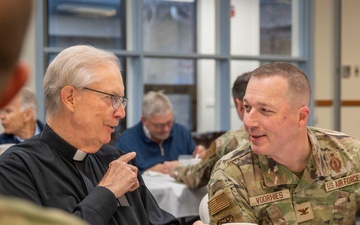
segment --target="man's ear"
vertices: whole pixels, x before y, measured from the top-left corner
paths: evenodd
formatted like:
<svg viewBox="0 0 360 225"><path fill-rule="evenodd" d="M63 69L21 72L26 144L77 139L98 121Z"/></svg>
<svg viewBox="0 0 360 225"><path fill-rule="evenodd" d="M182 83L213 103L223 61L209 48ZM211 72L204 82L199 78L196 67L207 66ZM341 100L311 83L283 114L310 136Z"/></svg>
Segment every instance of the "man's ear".
<svg viewBox="0 0 360 225"><path fill-rule="evenodd" d="M144 125L146 124L146 118L143 116L141 116L141 120Z"/></svg>
<svg viewBox="0 0 360 225"><path fill-rule="evenodd" d="M61 89L61 91L60 98L64 105L69 111L74 112L75 106L75 93L76 91L74 87L69 85L66 86Z"/></svg>
<svg viewBox="0 0 360 225"><path fill-rule="evenodd" d="M243 101L237 98L235 99L236 105L237 106L235 106L238 111L243 112L244 111L243 102Z"/></svg>
<svg viewBox="0 0 360 225"><path fill-rule="evenodd" d="M301 108L300 106L299 113L299 122L303 122L303 123L307 124L308 121L308 117L310 113L310 110L308 106L302 106Z"/></svg>
<svg viewBox="0 0 360 225"><path fill-rule="evenodd" d="M33 117L34 111L31 109L26 109L23 114L25 121L28 121L33 120L34 116Z"/></svg>
<svg viewBox="0 0 360 225"><path fill-rule="evenodd" d="M3 98L0 101L0 108L1 108L9 103L12 99L18 92L26 83L28 79L29 75L29 71L28 67L24 64L22 63L18 63L15 67L11 73L10 78L7 85L6 85Z"/></svg>

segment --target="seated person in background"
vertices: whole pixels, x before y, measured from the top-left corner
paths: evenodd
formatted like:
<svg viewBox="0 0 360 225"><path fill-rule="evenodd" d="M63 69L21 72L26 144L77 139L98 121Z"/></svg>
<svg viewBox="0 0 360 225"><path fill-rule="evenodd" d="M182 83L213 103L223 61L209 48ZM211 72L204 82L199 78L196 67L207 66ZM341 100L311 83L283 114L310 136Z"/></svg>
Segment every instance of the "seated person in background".
<svg viewBox="0 0 360 225"><path fill-rule="evenodd" d="M0 135L0 144L13 143L19 143L41 132L44 128L44 126L37 118L38 103L35 94L27 89L24 88L16 95L12 101L0 110L0 115L1 123L4 128L4 133Z"/></svg>
<svg viewBox="0 0 360 225"><path fill-rule="evenodd" d="M249 144L238 150L232 151L217 162L212 173L209 184L209 197L208 206L211 224L222 224L232 222L249 222L261 225L279 224L298 225L296 224L317 225L334 224L353 225L360 208L360 150L360 141L350 136L339 132L307 126L310 111L309 107L311 94L309 81L304 73L292 64L284 62L276 62L261 66L253 71L246 90L244 101L245 112L244 117L244 125L250 140ZM197 225L202 224L198 220Z"/></svg>
<svg viewBox="0 0 360 225"><path fill-rule="evenodd" d="M213 167L218 160L224 155L248 142L248 139L245 130L242 125L238 130L234 131L230 130L213 141L208 149L201 157L201 161L194 165L182 166L178 166L173 169L170 175L176 179L176 180L185 184L190 188L199 188L204 186L208 184ZM245 73L237 77L234 83L232 89L232 94L237 113L240 120L242 121L244 113L243 100L247 84L250 78L250 73Z"/></svg>
<svg viewBox="0 0 360 225"><path fill-rule="evenodd" d="M168 97L160 91L159 92L151 91L144 96L142 106L142 114L141 121L134 126L124 131L115 142L115 147L126 152L130 152L134 151L137 153L135 161L141 173L147 170L169 174L174 166L178 164L178 159L179 155L194 155L206 150L202 147L197 147L197 148L189 130L185 127L175 122L172 105Z"/></svg>
<svg viewBox="0 0 360 225"><path fill-rule="evenodd" d="M80 45L67 48L58 54L50 64L44 77L44 93L47 123L42 133L9 148L5 153L0 156L0 194L17 197L29 200L39 205L61 209L77 216L94 225L117 225L124 224L138 225L149 224L158 225L171 224L178 225L179 221L170 214L160 208L144 183L137 169L131 162L137 153L124 154L112 146L106 145L110 140L115 127L119 125L119 120L125 117L125 107L128 101L124 96L124 89L119 60L113 53L87 46Z"/></svg>

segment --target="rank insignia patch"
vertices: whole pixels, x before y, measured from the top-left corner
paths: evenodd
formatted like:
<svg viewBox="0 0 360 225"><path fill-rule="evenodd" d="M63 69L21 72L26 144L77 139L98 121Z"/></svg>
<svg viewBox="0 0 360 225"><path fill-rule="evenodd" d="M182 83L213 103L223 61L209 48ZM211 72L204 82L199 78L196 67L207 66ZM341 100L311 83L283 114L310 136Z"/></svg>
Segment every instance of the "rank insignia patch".
<svg viewBox="0 0 360 225"><path fill-rule="evenodd" d="M303 202L305 203L298 204L294 206L296 213L298 223L299 223L310 220L314 219L314 216L310 202Z"/></svg>

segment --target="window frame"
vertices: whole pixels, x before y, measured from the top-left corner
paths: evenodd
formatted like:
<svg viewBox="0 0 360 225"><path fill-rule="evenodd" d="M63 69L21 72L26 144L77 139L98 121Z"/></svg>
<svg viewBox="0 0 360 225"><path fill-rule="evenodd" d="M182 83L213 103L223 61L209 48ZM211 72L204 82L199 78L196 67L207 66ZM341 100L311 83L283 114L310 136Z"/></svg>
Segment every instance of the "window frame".
<svg viewBox="0 0 360 225"><path fill-rule="evenodd" d="M126 49L122 50L111 50L120 58L124 58L126 65L122 65L126 70L126 80L125 87L126 95L130 100L127 109L126 123L128 127L132 126L138 122L141 115L141 104L144 93L144 84L142 79L144 58L153 58L186 59L197 61L203 59L210 59L215 61L215 99L214 103L215 111L215 130L230 130L230 102L233 101L229 98L230 88L230 65L233 60L266 62L281 61L285 61L298 64L297 65L307 74L312 87L314 83L313 72L313 26L314 22L313 2L310 0L293 0L297 5L297 10L296 12L300 22L299 37L298 36L300 53L297 57L288 56L266 55L232 55L230 51L230 18L229 14L231 7L231 0L213 0L216 11L215 17L216 51L214 54L203 54L199 53L195 45L196 52L187 54L181 53L145 52L142 45L142 0L134 0L125 2L126 12ZM36 73L35 77L36 81L36 94L39 100L43 99L43 92L42 81L46 69L48 54L57 54L63 49L46 46L47 26L46 16L47 10L46 1L36 1L35 29L36 33ZM43 101L39 101L39 118L45 120L45 107ZM196 0L196 13L203 3L204 0ZM313 113L311 111L309 122L310 126L313 122ZM205 84L196 82L197 87ZM310 106L312 109L314 105L312 100ZM197 121L196 118L192 121ZM195 115L198 117L202 115Z"/></svg>

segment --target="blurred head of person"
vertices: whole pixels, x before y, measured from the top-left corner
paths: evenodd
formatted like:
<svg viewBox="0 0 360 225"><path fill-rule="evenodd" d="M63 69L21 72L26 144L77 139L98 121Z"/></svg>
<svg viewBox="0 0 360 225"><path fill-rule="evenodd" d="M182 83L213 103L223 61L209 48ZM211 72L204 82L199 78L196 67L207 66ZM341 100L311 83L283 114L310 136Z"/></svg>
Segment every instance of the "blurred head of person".
<svg viewBox="0 0 360 225"><path fill-rule="evenodd" d="M151 137L152 140L159 142L168 138L170 134L172 128L174 124L174 119L173 109L172 105L168 97L161 91L150 91L144 96L142 104L142 114L141 121Z"/></svg>
<svg viewBox="0 0 360 225"><path fill-rule="evenodd" d="M37 119L38 103L35 94L27 89L21 89L17 95L0 111L0 115L1 123L4 128L4 133L8 134L12 134L19 137L24 140L29 138L33 136L35 132Z"/></svg>
<svg viewBox="0 0 360 225"><path fill-rule="evenodd" d="M111 141L111 134L119 123L119 120L125 117L125 108L127 101L124 95L125 90L121 73L119 59L113 53L85 45L79 45L70 47L64 50L57 55L48 67L45 75L43 84L47 122L51 128L65 140L79 149L88 153L93 153L99 150L102 145Z"/></svg>
<svg viewBox="0 0 360 225"><path fill-rule="evenodd" d="M239 120L243 120L244 114L243 100L248 82L251 77L251 73L249 71L238 76L236 80L234 81L232 89L232 95L233 99L236 109L238 116L241 119Z"/></svg>
<svg viewBox="0 0 360 225"><path fill-rule="evenodd" d="M27 27L31 17L33 0L1 0L0 3L0 73L0 109L9 102L23 86L26 82L28 78L28 68L24 64L19 62L19 57L22 49L23 41L27 31Z"/></svg>

